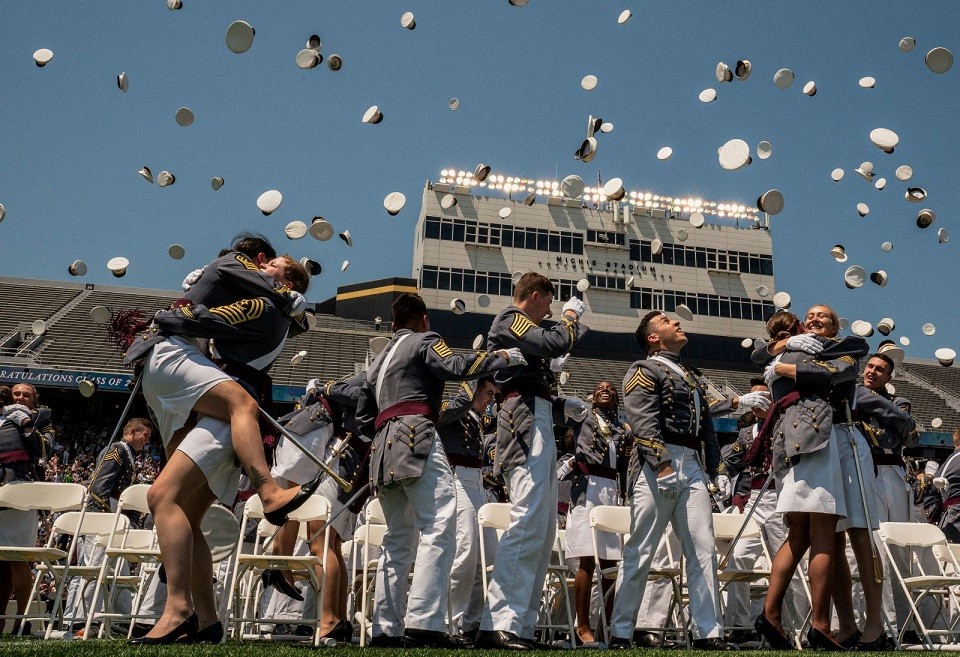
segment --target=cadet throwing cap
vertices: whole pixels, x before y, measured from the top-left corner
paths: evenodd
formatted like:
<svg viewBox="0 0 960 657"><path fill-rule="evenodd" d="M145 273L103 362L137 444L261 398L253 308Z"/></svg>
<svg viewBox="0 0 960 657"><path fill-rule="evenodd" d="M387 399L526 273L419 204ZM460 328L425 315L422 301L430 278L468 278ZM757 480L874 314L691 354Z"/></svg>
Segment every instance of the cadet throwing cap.
<svg viewBox="0 0 960 657"><path fill-rule="evenodd" d="M115 277L120 277L124 276L129 265L129 260L124 257L114 257L107 262L107 267Z"/></svg>
<svg viewBox="0 0 960 657"><path fill-rule="evenodd" d="M457 315L461 315L465 313L466 308L466 304L461 298L456 298L450 301L450 308L453 313Z"/></svg>
<svg viewBox="0 0 960 657"><path fill-rule="evenodd" d="M368 124L379 124L383 119L383 115L376 105L374 105L367 109L362 118L362 122Z"/></svg>
<svg viewBox="0 0 960 657"><path fill-rule="evenodd" d="M173 259L178 260L182 259L185 255L185 250L183 246L179 244L172 244L168 249L168 255Z"/></svg>
<svg viewBox="0 0 960 657"><path fill-rule="evenodd" d="M672 147L666 146L659 149L657 153L657 159L663 161L668 160L672 155Z"/></svg>
<svg viewBox="0 0 960 657"><path fill-rule="evenodd" d="M925 335L930 336L934 335L936 331L935 325L931 323L925 323L922 327L922 331Z"/></svg>
<svg viewBox="0 0 960 657"><path fill-rule="evenodd" d="M776 189L771 189L759 197L757 201L757 208L770 215L774 215L778 214L783 210L784 204L784 199L782 193Z"/></svg>
<svg viewBox="0 0 960 657"><path fill-rule="evenodd" d="M383 203L384 207L390 216L396 216L403 208L406 202L406 198L404 194L400 192L392 192L386 196Z"/></svg>
<svg viewBox="0 0 960 657"><path fill-rule="evenodd" d="M914 37L907 36L902 38L899 43L899 48L902 52L907 53L912 51L916 45L916 41Z"/></svg>
<svg viewBox="0 0 960 657"><path fill-rule="evenodd" d="M456 206L458 202L455 196L451 194L445 194L441 199L440 204L442 209L448 210Z"/></svg>
<svg viewBox="0 0 960 657"><path fill-rule="evenodd" d="M313 217L309 230L310 235L319 241L326 241L332 238L334 230L331 224L325 220L322 216Z"/></svg>
<svg viewBox="0 0 960 657"><path fill-rule="evenodd" d="M583 77L580 84L583 89L589 91L593 90L598 85L598 80L596 76L591 74Z"/></svg>
<svg viewBox="0 0 960 657"><path fill-rule="evenodd" d="M895 147L899 142L899 136L891 130L884 128L876 128L870 132L870 138L873 144L888 154L894 152Z"/></svg>
<svg viewBox="0 0 960 657"><path fill-rule="evenodd" d="M119 89L123 92L127 92L129 85L129 80L128 76L126 72L121 72L117 77L117 84Z"/></svg>
<svg viewBox="0 0 960 657"><path fill-rule="evenodd" d="M175 119L178 124L184 127L190 126L194 120L194 114L188 107L180 107L175 114Z"/></svg>
<svg viewBox="0 0 960 657"><path fill-rule="evenodd" d="M33 53L33 59L38 67L42 67L51 61L54 55L50 49L42 48Z"/></svg>
<svg viewBox="0 0 960 657"><path fill-rule="evenodd" d="M75 260L72 264L68 266L68 271L70 275L77 276L84 276L87 272L87 266L84 261L80 260Z"/></svg>
<svg viewBox="0 0 960 657"><path fill-rule="evenodd" d="M935 356L940 364L946 367L950 367L953 363L956 356L955 350L948 348L940 348L935 351Z"/></svg>
<svg viewBox="0 0 960 657"><path fill-rule="evenodd" d="M790 69L782 68L775 73L773 78L775 86L781 89L786 89L790 87L794 80L794 74Z"/></svg>
<svg viewBox="0 0 960 657"><path fill-rule="evenodd" d="M111 313L108 307L98 305L93 307L90 312L91 321L98 324L106 324L110 319Z"/></svg>
<svg viewBox="0 0 960 657"><path fill-rule="evenodd" d="M211 180L211 186L214 191L218 190L222 187L224 183L224 179L221 177L213 177Z"/></svg>
<svg viewBox="0 0 960 657"><path fill-rule="evenodd" d="M675 314L681 319L685 321L691 321L695 318L689 307L684 304L678 304L675 308Z"/></svg>
<svg viewBox="0 0 960 657"><path fill-rule="evenodd" d="M278 209L282 202L283 198L281 193L276 190L268 190L260 195L257 200L257 206L264 216L268 216Z"/></svg>
<svg viewBox="0 0 960 657"><path fill-rule="evenodd" d="M287 224L285 228L286 237L292 240L304 238L303 237L307 234L308 230L306 223L298 220L296 221L292 221Z"/></svg>
<svg viewBox="0 0 960 657"><path fill-rule="evenodd" d="M858 288L863 286L867 277L864 268L858 265L854 265L849 267L848 267L844 274L844 281L847 288L852 289Z"/></svg>
<svg viewBox="0 0 960 657"><path fill-rule="evenodd" d="M401 27L410 30L414 30L416 26L415 18L413 13L409 11L402 13L400 21Z"/></svg>
<svg viewBox="0 0 960 657"><path fill-rule="evenodd" d="M925 57L925 62L929 70L937 74L943 74L950 70L953 64L953 55L951 51L943 47L936 47L929 51Z"/></svg>
<svg viewBox="0 0 960 657"><path fill-rule="evenodd" d="M779 308L787 309L791 306L792 302L791 296L786 291L781 291L774 294L773 299L773 304Z"/></svg>
<svg viewBox="0 0 960 657"><path fill-rule="evenodd" d="M228 48L232 53L241 54L247 52L251 47L253 43L255 35L255 29L245 21L237 20L230 24L227 29L225 39Z"/></svg>

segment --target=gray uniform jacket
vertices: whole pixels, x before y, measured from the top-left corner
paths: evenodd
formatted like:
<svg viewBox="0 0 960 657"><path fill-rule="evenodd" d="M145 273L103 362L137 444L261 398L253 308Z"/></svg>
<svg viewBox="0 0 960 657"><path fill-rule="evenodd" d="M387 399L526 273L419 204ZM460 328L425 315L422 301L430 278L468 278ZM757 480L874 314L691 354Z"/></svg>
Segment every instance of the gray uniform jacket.
<svg viewBox="0 0 960 657"><path fill-rule="evenodd" d="M632 443L628 469L627 493L631 495L644 463L649 464L655 471L660 465L671 462L664 443L697 445L697 451L706 462L701 465L711 478L715 477L720 463L720 450L705 392L691 372L682 365L679 354L662 351L657 354L677 364L689 374L681 378L670 366L651 358L636 361L628 370L623 382L624 400L628 422L632 430ZM696 425L696 395L700 400L700 423Z"/></svg>
<svg viewBox="0 0 960 657"><path fill-rule="evenodd" d="M38 467L41 459L45 458L50 452L55 433L52 421L52 411L47 407L41 406L29 412L33 420L25 426L19 426L3 417L0 423L0 485L14 481L42 480Z"/></svg>
<svg viewBox="0 0 960 657"><path fill-rule="evenodd" d="M745 457L754 441L754 429L756 424L740 429L737 439L731 445L729 451L725 453L718 470L720 474L724 474L731 478L739 476L735 493L750 492L754 478L762 478L765 474L762 468L748 463Z"/></svg>
<svg viewBox="0 0 960 657"><path fill-rule="evenodd" d="M575 457L577 464L573 471L571 494L572 503L576 504L580 496L585 493L589 483L587 475L601 476L621 483L621 475L626 469L626 451L627 441L630 434L630 426L620 420L617 409L606 411L598 407L594 406L588 416L575 430L577 436ZM611 456L610 441L613 443L614 452Z"/></svg>
<svg viewBox="0 0 960 657"><path fill-rule="evenodd" d="M942 502L942 513L938 525L943 531L948 541L954 543L960 543L960 450L956 450L945 460L938 471L937 476L947 479L948 485L946 489L940 493ZM936 490L932 485L931 489Z"/></svg>
<svg viewBox="0 0 960 657"><path fill-rule="evenodd" d="M97 464L91 479L87 511L106 512L111 512L111 499L119 499L121 492L132 484L135 474L135 462L132 448L126 443L122 441L116 441L103 450L99 456Z"/></svg>
<svg viewBox="0 0 960 657"><path fill-rule="evenodd" d="M395 332L391 341L368 370L362 389L357 415L358 426L364 434L373 437L370 476L374 487L385 486L420 476L435 439L435 423L438 417L445 382L474 379L507 367L509 361L497 353L479 351L457 356L439 335L433 332L416 333L407 328ZM383 376L378 399L377 384L384 362L389 356L390 362Z"/></svg>
<svg viewBox="0 0 960 657"><path fill-rule="evenodd" d="M776 418L771 440L773 472L778 472L791 466L795 457L816 451L824 447L830 438L836 417L837 422L845 421L846 404L853 408L860 359L868 353L868 345L862 337L850 336L841 339L819 337L825 349L815 357L803 352L788 351L781 355L780 363L795 364L797 369L796 380L780 376L773 383L771 393L775 404L795 390L800 398L782 410ZM773 406L770 412L777 412Z"/></svg>
<svg viewBox="0 0 960 657"><path fill-rule="evenodd" d="M454 397L442 403L437 428L438 433L445 452L452 465L481 468L483 464L484 452L483 442L484 438L482 420L471 412L475 390L475 386L467 382L462 382L460 392Z"/></svg>
<svg viewBox="0 0 960 657"><path fill-rule="evenodd" d="M911 402L905 398L891 396L885 391L877 391L858 385L856 391L856 407L864 435L870 444L872 452L879 454L888 454L901 455L904 447L911 447L916 444L918 437L915 421L910 414Z"/></svg>
<svg viewBox="0 0 960 657"><path fill-rule="evenodd" d="M535 397L551 399L550 391L555 383L555 374L549 369L550 360L567 354L589 329L583 324L563 317L550 328L538 327L521 309L511 305L495 317L488 335L488 350L519 348L527 361L527 365L499 373L496 378L504 398L498 414L496 458L494 465L495 475L523 464L530 450L534 413Z"/></svg>

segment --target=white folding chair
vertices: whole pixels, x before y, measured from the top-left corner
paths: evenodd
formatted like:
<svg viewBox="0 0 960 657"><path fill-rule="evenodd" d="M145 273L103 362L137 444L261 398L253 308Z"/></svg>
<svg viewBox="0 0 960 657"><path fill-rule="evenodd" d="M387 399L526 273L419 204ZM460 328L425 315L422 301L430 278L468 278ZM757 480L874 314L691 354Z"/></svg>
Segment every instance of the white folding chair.
<svg viewBox="0 0 960 657"><path fill-rule="evenodd" d="M286 619L272 618L258 618L250 606L251 594L260 588L259 577L264 570L290 570L296 578L307 579L313 590L315 609L321 610L325 588L325 562L316 556L291 556L260 553L260 541L255 546L253 553L244 553L242 547L242 536L238 536L230 589L227 597L230 611L229 622L235 626L235 636L241 638L257 638L259 634L245 634L246 624L273 623L286 622ZM326 524L329 519L331 510L329 501L324 496L314 495L303 506L289 514L289 519L304 524L311 521L322 521ZM259 496L253 496L246 503L241 524L245 526L248 519L262 520L264 512ZM319 646L320 621L318 612L316 619L303 619L301 624L314 625L313 646ZM238 582L242 579L246 580L246 595L241 608ZM329 524L324 531L324 542L322 554L326 555L329 545ZM322 575L317 578L316 567L322 568Z"/></svg>
<svg viewBox="0 0 960 657"><path fill-rule="evenodd" d="M547 571L541 605L545 612L541 616L546 618L536 628L546 631L551 638L556 630L563 630L567 632L572 644L575 631L575 616L571 599L571 590L574 585L569 567L565 561L564 555L566 547L565 538L565 530L557 528L553 549Z"/></svg>
<svg viewBox="0 0 960 657"><path fill-rule="evenodd" d="M718 553L718 577L721 611L722 616L724 610L723 593L729 593L729 587L734 584L746 584L749 588L751 600L766 593L769 583L771 558L765 537L758 523L744 514L734 513L713 513L714 536ZM737 564L734 555L734 547L732 543L736 538L740 541L751 540L757 541L761 551L748 567L739 567L746 564ZM753 625L746 626L726 625L725 630L754 630ZM729 548L730 555L725 564L720 561Z"/></svg>
<svg viewBox="0 0 960 657"><path fill-rule="evenodd" d="M881 522L878 532L881 544L888 557L890 568L906 595L910 608L910 614L901 625L899 644L912 619L927 649L934 649L933 636L948 636L955 640L957 636L957 625L960 619L949 620L948 614L951 607L956 609L960 600L957 587L960 587L960 563L941 530L932 524L909 522ZM938 611L933 619L922 617L919 610L921 603L928 598L938 600ZM906 571L902 572L890 549L891 546L898 546L909 551ZM933 625L939 616L946 624L946 629L935 629ZM932 561L923 559L926 550L931 550L936 558Z"/></svg>
<svg viewBox="0 0 960 657"><path fill-rule="evenodd" d="M621 551L626 537L630 532L630 508L625 506L599 505L592 508L589 517L589 521L592 532L593 555L595 564L594 577L597 590L601 592L600 617L601 627L605 641L610 642L609 621L606 612L607 597L613 594L615 587L611 587L607 595L603 595L603 579L616 580L618 575L618 565L607 568L600 568L599 547L597 534L601 532L612 533L619 536Z"/></svg>
<svg viewBox="0 0 960 657"><path fill-rule="evenodd" d="M484 595L488 589L489 581L489 573L492 572L493 566L489 559L485 549L484 530L496 531L498 540L509 526L510 522L510 512L512 507L511 503L488 503L481 506L477 513L480 538L479 537L480 546L481 572Z"/></svg>
<svg viewBox="0 0 960 657"><path fill-rule="evenodd" d="M86 488L80 484L45 482L13 482L0 486L0 509L5 507L21 511L45 511L53 513L82 510L86 494ZM53 576L56 590L54 605L55 610L61 603L66 582L64 571L54 570L53 565L63 562L76 546L74 539L67 551L54 548L54 534L51 530L45 547L0 546L0 562L13 562L40 563L39 567ZM30 614L8 614L5 600L0 619L18 620L37 619L46 623L45 637L49 637L54 627L53 619L45 615L39 618ZM40 575L34 578L30 599L38 598ZM25 623L21 623L20 633L23 634Z"/></svg>
<svg viewBox="0 0 960 657"><path fill-rule="evenodd" d="M378 560L371 560L370 551L371 547L381 547L387 530L385 517L380 503L377 498L371 498L364 511L364 524L354 533L354 549L358 555L362 551L362 570L360 594L361 608L359 621L360 629L360 646L365 648L367 640L367 632L370 621L370 606L372 602L375 574L378 567ZM374 577L369 577L372 569Z"/></svg>

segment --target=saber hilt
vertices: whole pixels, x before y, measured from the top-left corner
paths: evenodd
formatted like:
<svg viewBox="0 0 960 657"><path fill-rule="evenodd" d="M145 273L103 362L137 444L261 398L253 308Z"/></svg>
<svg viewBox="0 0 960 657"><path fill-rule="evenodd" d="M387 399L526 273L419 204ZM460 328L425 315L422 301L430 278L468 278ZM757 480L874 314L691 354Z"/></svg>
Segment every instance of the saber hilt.
<svg viewBox="0 0 960 657"><path fill-rule="evenodd" d="M298 438L284 427L261 407L258 406L261 416L263 416L271 426L277 430L288 440L302 452L336 483L345 492L351 492L353 485L342 477L328 465L303 445Z"/></svg>

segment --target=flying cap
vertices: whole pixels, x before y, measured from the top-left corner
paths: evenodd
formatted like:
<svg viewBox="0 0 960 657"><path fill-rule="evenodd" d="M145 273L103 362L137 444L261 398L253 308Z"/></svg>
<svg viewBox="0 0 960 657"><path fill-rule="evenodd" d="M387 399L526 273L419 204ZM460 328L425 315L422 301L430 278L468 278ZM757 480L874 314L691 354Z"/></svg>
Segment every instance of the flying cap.
<svg viewBox="0 0 960 657"><path fill-rule="evenodd" d="M558 381L560 385L565 385L569 380L570 376L570 372L566 371L561 371L558 377Z"/></svg>
<svg viewBox="0 0 960 657"><path fill-rule="evenodd" d="M288 223L285 228L286 237L292 240L301 239L307 234L308 229L306 223L302 221L296 220Z"/></svg>
<svg viewBox="0 0 960 657"><path fill-rule="evenodd" d="M722 168L730 171L739 169L748 164L750 159L750 151L749 146L743 139L733 139L726 142L718 151L719 161Z"/></svg>
<svg viewBox="0 0 960 657"><path fill-rule="evenodd" d="M611 201L617 201L622 199L626 194L621 178L616 177L609 180L602 186L602 193Z"/></svg>
<svg viewBox="0 0 960 657"><path fill-rule="evenodd" d="M877 271L870 273L870 280L874 283L881 287L885 287L888 281L888 277L887 273L883 270L877 270Z"/></svg>
<svg viewBox="0 0 960 657"><path fill-rule="evenodd" d="M663 242L658 238L654 238L651 243L651 252L654 256L660 254L663 250Z"/></svg>
<svg viewBox="0 0 960 657"><path fill-rule="evenodd" d="M657 153L657 159L664 161L669 159L672 155L672 147L666 146L659 149Z"/></svg>
<svg viewBox="0 0 960 657"><path fill-rule="evenodd" d="M175 243L169 246L168 251L168 255L173 259L178 260L182 259L185 255L185 250L183 246Z"/></svg>
<svg viewBox="0 0 960 657"><path fill-rule="evenodd" d="M384 207L390 216L396 216L403 208L406 202L406 198L404 194L400 192L392 192L386 196L383 203Z"/></svg>
<svg viewBox="0 0 960 657"><path fill-rule="evenodd" d="M735 75L739 81L746 81L749 77L752 70L752 66L749 60L738 60L735 66L734 71Z"/></svg>
<svg viewBox="0 0 960 657"><path fill-rule="evenodd" d="M675 314L681 319L685 321L691 321L695 318L691 310L687 305L683 304L678 304L675 308Z"/></svg>
<svg viewBox="0 0 960 657"><path fill-rule="evenodd" d="M83 397L89 398L97 391L97 386L94 381L87 379L83 379L77 383L78 390Z"/></svg>
<svg viewBox="0 0 960 657"><path fill-rule="evenodd" d="M755 289L758 295L762 298L766 298L769 294L769 288L765 285L760 284Z"/></svg>
<svg viewBox="0 0 960 657"><path fill-rule="evenodd" d="M596 76L591 74L583 77L580 83L581 87L585 90L590 91L594 89L598 85L598 80Z"/></svg>
<svg viewBox="0 0 960 657"><path fill-rule="evenodd" d="M742 348L747 349L751 349L753 346L754 341L750 338L744 338L741 342L741 344Z"/></svg>
<svg viewBox="0 0 960 657"><path fill-rule="evenodd" d="M719 83L730 82L733 78L733 74L728 65L723 62L719 62L716 67L715 72L715 77Z"/></svg>
<svg viewBox="0 0 960 657"><path fill-rule="evenodd" d="M448 210L456 206L458 202L455 196L451 194L445 194L441 199L440 204L442 209Z"/></svg>
<svg viewBox="0 0 960 657"><path fill-rule="evenodd" d="M353 247L353 242L352 237L349 230L345 230L338 234L341 240L342 239L349 247Z"/></svg>
<svg viewBox="0 0 960 657"><path fill-rule="evenodd" d="M775 86L781 89L786 89L790 87L794 80L794 74L790 69L782 68L775 73L773 78Z"/></svg>
<svg viewBox="0 0 960 657"><path fill-rule="evenodd" d="M844 170L841 168L835 168L831 173L831 178L835 181L839 181L843 178L844 174Z"/></svg>
<svg viewBox="0 0 960 657"><path fill-rule="evenodd" d="M937 233L938 243L944 243L949 241L949 236L948 232L945 228L941 227Z"/></svg>
<svg viewBox="0 0 960 657"><path fill-rule="evenodd" d="M307 70L314 68L322 61L322 57L316 50L307 48L299 51L296 56L295 59L296 64L300 69Z"/></svg>
<svg viewBox="0 0 960 657"><path fill-rule="evenodd" d="M861 88L874 88L876 81L872 76L867 76L860 79L858 83Z"/></svg>
<svg viewBox="0 0 960 657"><path fill-rule="evenodd" d="M845 247L841 244L837 244L830 250L830 254L834 257L837 262L844 262L848 259L845 251Z"/></svg>
<svg viewBox="0 0 960 657"><path fill-rule="evenodd" d="M383 336L377 336L370 339L369 344L370 351L376 356L380 354L390 343L390 338Z"/></svg>
<svg viewBox="0 0 960 657"><path fill-rule="evenodd" d="M893 319L888 317L885 317L878 322L876 326L877 330L883 335L885 336L892 332L895 327L895 323Z"/></svg>
<svg viewBox="0 0 960 657"><path fill-rule="evenodd" d="M176 180L175 176L171 173L164 170L159 173L157 177L157 182L160 187L164 187L169 186L174 184Z"/></svg>
<svg viewBox="0 0 960 657"><path fill-rule="evenodd" d="M869 206L866 204L861 202L856 205L859 216L864 217L869 213Z"/></svg>
<svg viewBox="0 0 960 657"><path fill-rule="evenodd" d="M319 35L315 34L312 34L305 43L305 48L313 50L318 51L322 48L322 43Z"/></svg>
<svg viewBox="0 0 960 657"><path fill-rule="evenodd" d="M925 63L930 71L937 74L943 74L950 70L953 64L954 58L952 52L946 48L942 47L935 47L928 52L925 57Z"/></svg>
<svg viewBox="0 0 960 657"><path fill-rule="evenodd" d="M256 204L264 216L268 216L278 209L282 202L283 198L281 193L275 189L271 189L262 193L258 198Z"/></svg>
<svg viewBox="0 0 960 657"><path fill-rule="evenodd" d="M341 272L345 271L350 265L350 264L348 260L344 260L342 264L341 265Z"/></svg>
<svg viewBox="0 0 960 657"><path fill-rule="evenodd" d="M782 193L776 189L771 189L759 197L757 201L757 205L758 209L770 215L774 215L778 214L783 210L784 204L784 199Z"/></svg>
<svg viewBox="0 0 960 657"><path fill-rule="evenodd" d="M939 363L945 367L950 367L953 363L956 356L955 350L948 348L940 348L935 351L935 356Z"/></svg>
<svg viewBox="0 0 960 657"><path fill-rule="evenodd" d="M870 322L862 320L854 320L850 325L850 330L856 335L863 337L869 337L873 335L873 328Z"/></svg>
<svg viewBox="0 0 960 657"><path fill-rule="evenodd" d="M684 242L686 241L688 237L688 233L685 229L681 228L677 231L677 238L680 242Z"/></svg>
<svg viewBox="0 0 960 657"><path fill-rule="evenodd" d="M91 322L92 321L97 324L105 324L111 319L111 313L108 307L100 305L91 308L90 313Z"/></svg>
<svg viewBox="0 0 960 657"><path fill-rule="evenodd" d="M717 97L717 93L715 89L711 88L707 88L700 92L698 97L701 102L705 103L709 103L714 101Z"/></svg>
<svg viewBox="0 0 960 657"><path fill-rule="evenodd" d="M180 126L187 127L193 123L195 117L194 116L193 111L186 107L180 107L175 114L175 120Z"/></svg>
<svg viewBox="0 0 960 657"><path fill-rule="evenodd" d="M899 142L899 136L893 131L886 128L876 128L870 132L870 138L873 144L882 150L886 153L893 153L896 146Z"/></svg>
<svg viewBox="0 0 960 657"><path fill-rule="evenodd" d="M922 327L922 331L925 335L930 336L934 335L936 331L935 325L931 323L925 323Z"/></svg>
<svg viewBox="0 0 960 657"><path fill-rule="evenodd" d="M854 171L866 180L870 181L875 177L874 170L874 165L870 161L865 161Z"/></svg>
<svg viewBox="0 0 960 657"><path fill-rule="evenodd" d="M115 277L122 277L124 276L129 265L129 260L124 257L114 257L107 262L107 267Z"/></svg>
<svg viewBox="0 0 960 657"><path fill-rule="evenodd" d="M322 265L318 262L307 257L300 258L300 262L311 276L315 276L322 273Z"/></svg>
<svg viewBox="0 0 960 657"><path fill-rule="evenodd" d="M512 208L506 206L501 208L498 212L498 216L503 219L508 218L512 213Z"/></svg>
<svg viewBox="0 0 960 657"><path fill-rule="evenodd" d="M894 367L899 367L902 363L905 356L904 350L899 347L891 340L884 340L878 347L877 352L886 356L892 360L894 364ZM876 329L880 330L879 324Z"/></svg>
<svg viewBox="0 0 960 657"><path fill-rule="evenodd" d="M815 82L811 80L804 85L803 89L803 93L811 97L815 96L817 92L817 88Z"/></svg>
<svg viewBox="0 0 960 657"><path fill-rule="evenodd" d="M772 153L772 144L768 141L764 140L759 142L756 149L759 159L764 160L770 157Z"/></svg>
<svg viewBox="0 0 960 657"><path fill-rule="evenodd" d="M907 36L902 38L899 43L899 48L902 52L907 53L912 51L916 45L916 41L914 37Z"/></svg>
<svg viewBox="0 0 960 657"><path fill-rule="evenodd" d="M590 288L590 283L588 279L584 278L579 280L576 284L576 288L579 292L584 293Z"/></svg>
<svg viewBox="0 0 960 657"><path fill-rule="evenodd" d="M213 177L211 180L211 186L214 191L218 190L222 187L224 183L224 179L221 177Z"/></svg>
<svg viewBox="0 0 960 657"><path fill-rule="evenodd" d="M229 25L225 37L226 45L230 51L236 54L241 54L247 52L252 46L255 35L255 29L245 21L237 20Z"/></svg>
<svg viewBox="0 0 960 657"><path fill-rule="evenodd" d="M925 189L918 187L908 187L905 192L905 199L911 202L918 203L926 199L927 193Z"/></svg>
<svg viewBox="0 0 960 657"><path fill-rule="evenodd" d="M606 134L612 132L615 126L610 122L602 122L600 128L600 132Z"/></svg>
<svg viewBox="0 0 960 657"><path fill-rule="evenodd" d="M583 194L585 187L584 182L580 176L576 175L569 175L562 179L560 186L560 190L564 197L571 198L578 198Z"/></svg>
<svg viewBox="0 0 960 657"><path fill-rule="evenodd" d="M877 190L881 190L885 188L887 182L885 178L881 177L882 178L878 178L875 182L874 185Z"/></svg>
<svg viewBox="0 0 960 657"><path fill-rule="evenodd" d="M907 181L911 179L913 174L912 166L907 165L900 165L896 170L895 175L899 181Z"/></svg>
<svg viewBox="0 0 960 657"><path fill-rule="evenodd" d="M705 218L702 212L697 211L692 213L689 218L689 222L694 228L701 229L705 222Z"/></svg>
<svg viewBox="0 0 960 657"><path fill-rule="evenodd" d="M154 182L153 176L151 171L148 167L144 166L138 172L140 176L150 183Z"/></svg>
<svg viewBox="0 0 960 657"><path fill-rule="evenodd" d="M481 350L486 342L486 336L483 334L478 334L474 339L472 343L472 348L475 350Z"/></svg>
<svg viewBox="0 0 960 657"><path fill-rule="evenodd" d="M943 421L940 417L936 417L931 420L931 428L937 429L941 427L943 423ZM931 473L931 477L936 474L936 469L933 470L935 471ZM930 463L932 462L927 462Z"/></svg>
<svg viewBox="0 0 960 657"><path fill-rule="evenodd" d="M466 304L461 298L456 298L450 301L450 308L453 313L457 315L461 315L465 313L466 308Z"/></svg>
<svg viewBox="0 0 960 657"><path fill-rule="evenodd" d="M295 366L300 364L306 357L308 352L305 350L301 350L292 356L290 360L290 364Z"/></svg>
<svg viewBox="0 0 960 657"><path fill-rule="evenodd" d="M119 89L123 92L127 92L129 87L129 78L127 72L121 72L117 77L117 84Z"/></svg>
<svg viewBox="0 0 960 657"><path fill-rule="evenodd" d="M923 229L927 228L935 222L936 216L932 210L928 209L923 209L918 212L916 223L919 228Z"/></svg>
<svg viewBox="0 0 960 657"><path fill-rule="evenodd" d="M527 206L531 206L535 204L536 198L536 192L531 191L523 200L523 204Z"/></svg>
<svg viewBox="0 0 960 657"><path fill-rule="evenodd" d="M910 345L910 341L909 337L905 336L901 336L899 339L900 344L903 346L908 346Z"/></svg>
<svg viewBox="0 0 960 657"><path fill-rule="evenodd" d="M342 67L342 57L335 53L331 53L327 60L327 66L329 70L334 71L339 71Z"/></svg>
<svg viewBox="0 0 960 657"><path fill-rule="evenodd" d="M37 67L43 67L52 60L54 55L51 49L41 48L33 53L33 58Z"/></svg>
<svg viewBox="0 0 960 657"><path fill-rule="evenodd" d="M774 294L773 298L773 302L776 307L784 309L789 309L792 303L791 296L786 291L781 291Z"/></svg>
<svg viewBox="0 0 960 657"><path fill-rule="evenodd" d="M416 26L415 16L414 16L413 12L407 11L401 15L400 22L402 28L410 30L414 30Z"/></svg>
<svg viewBox="0 0 960 657"><path fill-rule="evenodd" d="M624 9L619 15L617 20L618 24L624 24L629 21L632 16L632 12L628 9Z"/></svg>
<svg viewBox="0 0 960 657"><path fill-rule="evenodd" d="M865 270L860 265L854 265L849 267L848 267L844 274L844 281L847 288L852 289L858 288L863 286L867 277Z"/></svg>
<svg viewBox="0 0 960 657"><path fill-rule="evenodd" d="M888 252L892 250L893 249L893 245L891 242L887 241L883 243L882 242L881 248L884 252Z"/></svg>
<svg viewBox="0 0 960 657"><path fill-rule="evenodd" d="M362 118L362 122L368 124L379 124L383 119L383 115L376 105L374 105L367 109Z"/></svg>
<svg viewBox="0 0 960 657"><path fill-rule="evenodd" d="M87 266L84 261L80 260L75 260L68 267L68 273L73 276L84 276L87 272Z"/></svg>
<svg viewBox="0 0 960 657"><path fill-rule="evenodd" d="M598 146L597 141L595 137L586 137L576 152L574 158L586 163L590 162L595 157Z"/></svg>
<svg viewBox="0 0 960 657"><path fill-rule="evenodd" d="M334 231L333 226L321 216L317 216L312 219L311 224L308 230L311 236L320 241L326 241L332 238Z"/></svg>
<svg viewBox="0 0 960 657"><path fill-rule="evenodd" d="M42 335L46 332L47 328L46 321L39 319L34 321L31 325L31 332L35 335Z"/></svg>
<svg viewBox="0 0 960 657"><path fill-rule="evenodd" d="M167 8L172 11L180 10L182 8L183 4L182 0L167 0L166 3Z"/></svg>
<svg viewBox="0 0 960 657"><path fill-rule="evenodd" d="M488 165L483 163L479 163L476 167L474 171L474 178L479 182L484 182L488 176L491 171L491 167Z"/></svg>

